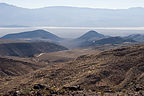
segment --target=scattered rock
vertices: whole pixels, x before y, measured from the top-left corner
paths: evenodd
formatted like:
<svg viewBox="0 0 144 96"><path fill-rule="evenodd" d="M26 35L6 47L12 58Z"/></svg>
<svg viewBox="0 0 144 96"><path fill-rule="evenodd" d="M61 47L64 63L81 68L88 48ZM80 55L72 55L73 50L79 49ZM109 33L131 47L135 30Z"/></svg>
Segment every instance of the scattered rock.
<svg viewBox="0 0 144 96"><path fill-rule="evenodd" d="M43 95L39 92L38 91L36 95L38 96L42 96Z"/></svg>
<svg viewBox="0 0 144 96"><path fill-rule="evenodd" d="M115 93L111 90L106 90L103 92L110 93Z"/></svg>
<svg viewBox="0 0 144 96"><path fill-rule="evenodd" d="M9 95L6 96L19 96L20 92L21 91L11 91L10 90Z"/></svg>
<svg viewBox="0 0 144 96"><path fill-rule="evenodd" d="M81 90L80 86L79 85L77 86L67 87L63 87L63 89L73 91L77 91Z"/></svg>
<svg viewBox="0 0 144 96"><path fill-rule="evenodd" d="M36 84L36 86L35 84L33 88L36 89L43 89L47 86L40 84Z"/></svg>
<svg viewBox="0 0 144 96"><path fill-rule="evenodd" d="M142 88L136 88L135 91L138 92L144 89Z"/></svg>

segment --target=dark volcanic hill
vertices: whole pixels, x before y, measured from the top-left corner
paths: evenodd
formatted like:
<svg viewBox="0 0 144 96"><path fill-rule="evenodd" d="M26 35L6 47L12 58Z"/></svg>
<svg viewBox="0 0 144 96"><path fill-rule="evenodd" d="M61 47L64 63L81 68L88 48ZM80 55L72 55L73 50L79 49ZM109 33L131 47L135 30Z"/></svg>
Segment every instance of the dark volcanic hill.
<svg viewBox="0 0 144 96"><path fill-rule="evenodd" d="M3 92L3 90L7 91L14 88L19 88L24 90L20 92L25 92L26 88L32 88L31 85L38 84L46 84L49 88L53 88L55 90L63 90L64 87L80 86L81 90L89 90L95 92L104 92L108 90L113 90L113 92L120 91L124 92L129 91L131 90L132 92L140 90L142 90L144 87L144 45L139 46L126 47L118 49L113 49L108 51L104 51L100 53L91 55L84 55L79 57L75 60L71 62L57 65L53 66L48 66L48 67L27 75L23 76L20 78L13 79L13 81L9 81L2 84L4 85L2 88L1 92ZM44 94L50 94L45 91L41 90L43 91L38 91ZM68 89L64 91L69 91L73 89ZM13 85L14 81L17 84ZM113 95L108 95L111 96L115 96Z"/></svg>
<svg viewBox="0 0 144 96"><path fill-rule="evenodd" d="M68 49L64 47L53 43L45 42L28 42L22 43L23 42L19 43L8 43L0 44L0 55L5 56L15 56L26 57L30 57L35 55L36 54L51 52L62 51L62 50L66 50Z"/></svg>
<svg viewBox="0 0 144 96"><path fill-rule="evenodd" d="M79 46L84 47L95 46L109 44L121 44L127 42L137 42L131 39L127 39L119 37L109 37L107 38L106 38L98 40L94 40L88 41L81 43L81 45Z"/></svg>
<svg viewBox="0 0 144 96"><path fill-rule="evenodd" d="M63 39L51 33L44 30L33 30L35 31L21 32L22 33L9 34L2 37L1 39L7 39L22 40L37 40L38 39L39 40L44 39L53 41L57 41Z"/></svg>
<svg viewBox="0 0 144 96"><path fill-rule="evenodd" d="M97 32L93 30L90 31L86 33L80 37L75 40L85 41L94 40L105 38L107 36L104 36L104 35Z"/></svg>
<svg viewBox="0 0 144 96"><path fill-rule="evenodd" d="M124 38L131 39L132 39L139 42L144 42L144 35L142 34L132 34L134 35L130 35Z"/></svg>

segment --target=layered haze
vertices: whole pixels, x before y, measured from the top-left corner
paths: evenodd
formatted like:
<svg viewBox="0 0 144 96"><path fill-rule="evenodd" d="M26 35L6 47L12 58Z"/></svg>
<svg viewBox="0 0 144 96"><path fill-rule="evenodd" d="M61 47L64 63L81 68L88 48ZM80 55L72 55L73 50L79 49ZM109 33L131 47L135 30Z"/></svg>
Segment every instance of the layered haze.
<svg viewBox="0 0 144 96"><path fill-rule="evenodd" d="M144 8L140 7L125 9L111 9L91 8L87 8L59 6L54 7L47 7L34 9L30 9L18 7L11 5L6 4L4 3L0 3L0 10L1 8L0 14L1 18L0 19L0 26L6 26L10 25L14 27L15 25L18 26L46 26L65 27L140 27L144 26L143 18L144 16L144 12L143 14Z"/></svg>

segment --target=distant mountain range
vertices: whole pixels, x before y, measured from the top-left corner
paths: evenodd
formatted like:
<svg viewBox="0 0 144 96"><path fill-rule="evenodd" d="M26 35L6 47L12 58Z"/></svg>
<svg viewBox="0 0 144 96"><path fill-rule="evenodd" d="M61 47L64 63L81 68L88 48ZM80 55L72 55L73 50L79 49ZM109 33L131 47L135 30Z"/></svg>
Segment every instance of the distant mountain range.
<svg viewBox="0 0 144 96"><path fill-rule="evenodd" d="M101 45L110 44L121 44L127 42L136 42L136 41L132 39L134 38L130 38L116 37L106 36L97 32L93 30L92 30L88 32L76 39L75 42L78 42L80 44L77 46L82 47L97 46Z"/></svg>
<svg viewBox="0 0 144 96"><path fill-rule="evenodd" d="M62 7L64 6L58 7L60 6L54 7L48 7L36 9L30 9L22 8L11 5L6 4L4 3L0 3L0 9L2 9L0 12L0 17L1 15L0 22L0 26L14 25L37 26L72 26L70 27L75 26L82 27L80 26L95 27L128 27L144 26L144 21L143 19L144 15L143 10L144 12L144 8L139 8L119 9L108 9L90 8L86 8L68 7Z"/></svg>
<svg viewBox="0 0 144 96"><path fill-rule="evenodd" d="M134 34L127 36L124 38L131 39L132 39L139 42L144 42L144 34Z"/></svg>
<svg viewBox="0 0 144 96"><path fill-rule="evenodd" d="M5 41L8 42L10 41L8 40L12 40L11 42L15 43L14 42L14 40L24 40L28 42L31 41L29 42L34 42L36 41L41 42L39 41L44 42L50 42L54 43L59 44L68 48L78 48L83 47L96 46L108 44L121 44L127 42L142 42L144 41L142 37L144 36L142 35L132 35L125 37L116 37L106 36L97 32L93 30L87 32L81 36L77 38L72 40L68 40L57 36L56 35L51 33L44 30L33 30L35 31L30 31L18 33L12 34L8 34L0 38L3 40L4 39L9 41ZM23 41L19 41L20 44Z"/></svg>
<svg viewBox="0 0 144 96"><path fill-rule="evenodd" d="M33 30L35 31L30 31L18 33L12 34L8 34L0 38L2 39L6 39L19 40L44 40L42 41L46 40L53 41L58 41L63 39L51 33L44 30Z"/></svg>
<svg viewBox="0 0 144 96"><path fill-rule="evenodd" d="M109 37L107 38L106 38L98 40L87 41L80 44L82 45L79 46L83 47L96 46L98 46L108 44L120 44L128 42L128 43L132 42L130 43L134 42L132 43L137 42L132 39L127 39L120 37Z"/></svg>

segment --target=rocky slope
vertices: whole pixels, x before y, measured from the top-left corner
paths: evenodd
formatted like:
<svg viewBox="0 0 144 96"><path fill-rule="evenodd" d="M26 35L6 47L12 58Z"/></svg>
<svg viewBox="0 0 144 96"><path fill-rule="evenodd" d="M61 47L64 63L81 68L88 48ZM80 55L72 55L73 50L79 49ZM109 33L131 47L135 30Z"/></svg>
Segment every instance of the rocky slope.
<svg viewBox="0 0 144 96"><path fill-rule="evenodd" d="M3 78L1 77L12 76L21 76L28 73L33 71L37 69L42 67L42 66L27 62L17 60L11 59L0 57L0 77Z"/></svg>
<svg viewBox="0 0 144 96"><path fill-rule="evenodd" d="M138 45L140 46L135 46L116 49L112 49L108 51L105 51L91 55L84 55L79 57L75 60L73 61L68 63L64 63L56 65L49 66L46 68L41 69L33 73L28 74L19 78L15 78L12 80L7 82L1 83L6 86L1 86L1 92L13 90L14 87L15 89L16 90L23 89L23 92L28 89L31 88L33 89L32 85L39 84L43 84L47 85L48 88L51 88L58 91L64 91L65 89L66 93L67 93L76 88L76 90L82 90L83 90L84 93L87 89L87 92L119 92L117 91L124 92L138 92L143 90L144 86L144 59L143 61L144 55L144 45ZM78 87L72 87L75 86L80 86L80 88ZM50 94L48 93L41 93L44 94ZM44 92L48 92L50 91L46 91Z"/></svg>

